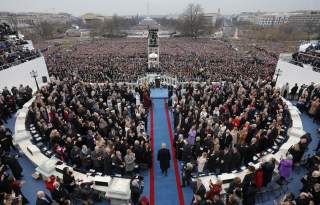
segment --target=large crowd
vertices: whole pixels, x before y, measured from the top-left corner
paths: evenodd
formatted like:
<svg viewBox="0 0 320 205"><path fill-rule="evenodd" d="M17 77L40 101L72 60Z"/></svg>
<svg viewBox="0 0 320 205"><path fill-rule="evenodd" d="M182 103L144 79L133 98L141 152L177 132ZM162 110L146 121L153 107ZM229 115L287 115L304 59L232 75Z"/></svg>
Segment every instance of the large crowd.
<svg viewBox="0 0 320 205"><path fill-rule="evenodd" d="M301 192L295 197L291 192L286 194L276 203L281 205L294 204L300 205L307 204L320 204L320 174L319 164L320 154L318 150L312 157L304 158L305 153L312 139L309 133L302 136L299 142L291 146L286 156L277 162L272 158L262 162L258 169L250 165L254 155L272 147L275 143L274 139L286 133L282 129L290 125L288 110L280 97L283 92L275 89L267 82L245 81L236 81L227 83L201 86L187 86L185 90L176 89L173 101L173 116L175 131L175 147L177 159L183 161L182 180L182 186L189 185L194 181L193 190L194 196L192 200L192 205L213 204L241 204L252 205L257 203L256 199L261 190L268 190L275 193L291 182L290 177L294 167L305 166L308 173L301 179L302 185ZM318 122L320 110L319 97L320 89L313 84L308 86L302 85L299 91L297 84L284 97L293 100L299 99L297 105L302 112L306 112ZM192 178L200 174L213 173L217 175L225 172L229 173L238 169L243 165L247 165L248 171L242 181L237 176L224 191L221 181L210 182L209 190L206 190L200 178ZM320 140L316 149L320 150Z"/></svg>
<svg viewBox="0 0 320 205"><path fill-rule="evenodd" d="M60 45L53 46L48 48L44 55L46 58L49 74L61 79L72 76L77 76L85 82L105 82L109 81L120 82L134 82L139 76L143 75L147 64L147 60L144 51L145 47L142 39L137 39L133 40L129 39L109 39L109 40L94 42L87 42L77 43L67 48Z"/></svg>
<svg viewBox="0 0 320 205"><path fill-rule="evenodd" d="M0 204L10 205L15 204L20 205L28 203L28 199L23 194L20 188L24 185L23 176L23 168L18 161L19 153L13 142L13 134L11 130L6 126L7 120L12 117L18 109L22 108L23 104L30 100L32 96L32 89L28 86L25 87L21 85L17 88L13 87L9 90L6 86L2 91L0 95Z"/></svg>
<svg viewBox="0 0 320 205"><path fill-rule="evenodd" d="M5 123L15 112L19 109L28 101L32 98L32 90L29 86L25 86L21 85L17 88L18 87L12 87L9 91L9 88L5 87L2 91L0 95L0 121Z"/></svg>
<svg viewBox="0 0 320 205"><path fill-rule="evenodd" d="M131 198L134 204L138 204L140 200L144 201L146 199L140 197L142 186L140 177L136 177L139 173L141 169L147 169L151 167L152 162L151 149L147 132L147 124L148 112L150 105L150 97L149 88L141 86L132 91L125 85L120 86L116 85L111 86L107 84L101 85L83 83L76 79L66 79L64 80L54 80L44 87L37 93L36 98L29 109L28 116L28 122L34 125L41 135L42 143L47 147L52 150L57 158L72 166L76 170L85 173L92 169L104 175L117 175L121 176L132 177L131 186ZM61 204L68 204L76 198L80 200L85 204L99 199L99 194L92 189L92 183L80 183L74 179L73 171L65 168L62 180L53 176L47 180L46 185L51 194L52 199ZM43 192L37 194L44 198Z"/></svg>
<svg viewBox="0 0 320 205"><path fill-rule="evenodd" d="M28 50L30 49L24 46L29 43L23 39L18 33L18 32L12 29L8 24L4 23L3 23L1 24L0 25L0 70L2 70L10 67L14 64L17 64L22 63L40 56L40 53L33 49L34 50Z"/></svg>
<svg viewBox="0 0 320 205"><path fill-rule="evenodd" d="M81 170L87 171L93 169L107 175L115 174L124 175L132 175L140 164L150 168L151 162L149 139L147 132L147 122L148 110L150 103L149 91L147 87L139 87L133 92L125 86L117 86L84 84L76 80L69 79L62 81L58 80L50 83L41 89L29 110L29 115L30 122L34 124L39 131L42 138L42 142L54 151L55 155L61 160L74 165Z"/></svg>
<svg viewBox="0 0 320 205"><path fill-rule="evenodd" d="M309 85L302 84L300 87L296 84L291 87L290 87L288 83L281 88L281 95L287 99L297 101L296 105L298 109L302 112L305 112L309 114L316 122L320 122L320 88L318 84L312 83Z"/></svg>
<svg viewBox="0 0 320 205"><path fill-rule="evenodd" d="M253 156L272 148L276 144L276 140L279 135L286 136L286 130L290 124L290 116L286 105L280 97L280 92L274 88L266 81L258 81L249 80L245 81L226 82L218 85L194 86L191 85L187 86L185 92L177 91L177 95L173 102L173 118L174 122L176 147L178 159L185 163L196 162L198 172L203 172L218 173L230 172L234 170L240 170L241 165L246 165L253 161Z"/></svg>
<svg viewBox="0 0 320 205"><path fill-rule="evenodd" d="M183 160L182 182L183 186L190 184L192 173L213 173L217 175L223 173L228 173L239 170L241 166L250 164L253 160L254 155L262 153L276 145L276 138L280 135L286 135L286 130L290 124L290 118L287 107L280 97L280 92L271 86L268 81L255 81L251 80L243 81L238 81L202 86L196 86L188 85L183 93L179 88L175 91L176 95L172 103L173 107L173 117L175 132L175 147L178 160ZM197 180L193 189L194 193L193 204L214 204L219 202L221 204L239 204L242 198L244 204L255 204L255 200L257 189L270 183L275 165L275 159L268 162L264 163L259 170L255 170L254 167L249 167L249 172L242 182L240 178L236 178L227 191L227 197L225 202L220 197L220 192L222 192L222 181L210 184L210 190L205 190L201 180ZM265 177L260 176L257 180L259 184L256 184L256 173L263 172Z"/></svg>
<svg viewBox="0 0 320 205"><path fill-rule="evenodd" d="M160 67L156 72L175 77L182 81L201 80L209 80L213 81L226 80L234 78L270 78L274 72L278 55L256 45L246 46L246 52L239 51L231 42L209 39L168 38L170 39L161 39L160 46ZM104 82L108 81L119 82L134 82L147 71L147 39L128 39L109 39L75 43L70 46L58 45L47 47L44 53L47 62L49 73L54 76L61 78L72 76L77 76L87 82Z"/></svg>
<svg viewBox="0 0 320 205"><path fill-rule="evenodd" d="M93 168L98 172L110 175L114 174L131 177L132 200L137 204L146 205L146 197L140 197L143 187L140 177L136 177L140 170L149 168L151 164L151 149L147 132L147 119L150 102L149 91L147 87L137 87L133 93L125 86L112 86L106 85L100 86L82 83L77 80L68 79L64 81L55 81L42 88L38 92L35 100L29 110L27 123L34 123L43 137L43 142L54 151L56 157L69 164L75 165L75 169L85 172ZM28 101L32 98L32 89L21 85L18 88L14 87L9 90L6 86L0 96L0 204L25 204L30 203L21 190L24 183L22 174L23 168L18 161L19 153L13 142L12 131L6 127L7 120ZM47 195L42 190L37 193L37 204L51 204L53 200L60 204L72 204L76 198L84 204L92 204L92 201L101 200L100 195L92 189L92 183L80 183L74 179L71 170L64 169L64 178L50 177L45 184L52 196Z"/></svg>
<svg viewBox="0 0 320 205"><path fill-rule="evenodd" d="M238 152L239 144L233 142L241 140L241 131L237 133L239 126L235 117L231 120L225 117L225 110L228 116L234 109L228 107L228 101L219 109L219 107L211 112L207 112L208 105L210 108L210 103L203 100L205 96L210 96L205 91L215 90L215 86L209 87L205 88L195 87L183 94L181 99L177 99L173 103L175 112L179 114L174 117L176 127L181 130L179 126L190 119L200 119L197 123L191 123L194 127L189 128L181 134L176 133L176 149L177 155L184 163L182 174L183 185L189 185L192 178L192 173L213 173L228 172L246 163ZM304 156L309 144L312 140L311 136L307 133L301 137L299 142L291 146L286 155L278 163L272 158L268 161L262 161L260 167L256 169L249 164L247 173L242 181L237 177L230 183L229 188L223 190L222 181L210 182L209 190L206 190L200 178L195 178L195 185L193 188L194 196L192 202L193 205L206 204L256 204L259 192L264 189L269 190L274 195L291 181L290 177L295 167L304 166L307 172L305 176L301 179L302 187L296 196L290 192L286 193L279 201L275 201L275 204L284 205L311 205L320 203L320 171L319 167L320 161L320 139L316 149L316 153L311 156ZM260 85L261 91L256 92L263 96L267 96L272 93L278 95L270 98L271 102L268 106L281 95L291 100L298 100L297 105L301 112L305 112L318 122L320 109L319 100L320 89L313 83L309 85L294 86L286 94L278 90L274 90L266 95L264 93L266 87ZM256 140L251 140L246 146L251 146L252 142L256 143L256 148L264 144L268 147L268 141L271 140L268 136L272 135L272 125L267 122L269 128L265 128L259 131L253 126L255 130L253 137ZM215 118L227 122L221 125L221 121L217 125L216 134L213 129L208 128L207 122L212 120L200 120L202 116L207 116L203 119ZM199 113L197 117L187 112L179 111L186 107L191 109L198 104L204 109ZM252 116L259 117L259 106L255 104L260 101L256 98L250 98L253 103L248 106L249 109L253 105L255 111ZM231 92L221 96L229 96L231 100L235 94L236 97L238 92ZM235 127L237 135L232 135L228 138L224 137L231 134L228 124L232 131ZM252 154L251 150L249 149L242 153L246 156ZM189 102L180 109L181 102ZM205 124L206 130L201 132L203 122ZM267 137L267 141L261 141L261 137ZM266 136L262 135L260 131L268 133ZM225 190L226 197L220 197ZM247 88L247 93L252 93L252 90ZM201 94L197 96L196 93L199 89ZM212 132L208 136L207 129ZM274 186L275 182L279 187L279 189ZM276 111L267 113L280 113ZM269 102L267 97L264 102ZM190 146L190 141L195 144ZM221 142L224 147L221 150ZM225 142L229 142L225 148ZM259 84L255 82L250 85ZM200 110L196 108L195 113ZM207 142L208 137L210 139L208 144ZM217 85L217 90L221 90ZM213 136L217 136L215 141ZM275 171L279 175L274 175ZM197 97L200 101L195 100ZM211 165L215 162L215 166Z"/></svg>

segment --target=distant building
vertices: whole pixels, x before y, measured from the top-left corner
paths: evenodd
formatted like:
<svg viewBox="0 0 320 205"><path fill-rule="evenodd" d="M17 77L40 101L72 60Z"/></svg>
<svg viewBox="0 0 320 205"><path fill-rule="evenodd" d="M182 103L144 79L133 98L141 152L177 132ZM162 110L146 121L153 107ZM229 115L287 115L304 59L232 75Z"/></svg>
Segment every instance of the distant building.
<svg viewBox="0 0 320 205"><path fill-rule="evenodd" d="M92 13L86 13L88 14L83 14L85 15L81 16L81 18L84 24L86 24L90 26L90 25L94 25L95 24L104 22L104 21L106 17L104 16Z"/></svg>
<svg viewBox="0 0 320 205"><path fill-rule="evenodd" d="M124 30L124 32L128 34L128 37L143 38L147 38L149 33L149 28L154 29L158 29L158 36L162 38L163 37L169 37L172 33L161 26L158 22L153 19L149 17L146 17L140 21L139 24L134 26L127 30Z"/></svg>
<svg viewBox="0 0 320 205"><path fill-rule="evenodd" d="M143 19L139 22L140 23L133 28L136 30L149 30L149 28L155 28L160 29L160 24L153 19L149 17L147 17Z"/></svg>
<svg viewBox="0 0 320 205"><path fill-rule="evenodd" d="M0 22L6 22L10 24L17 24L18 27L23 27L23 25L31 25L37 23L47 21L45 22L56 23L66 23L70 22L75 18L71 14L65 13L51 14L53 13L37 13L33 12L17 13L1 12L0 15Z"/></svg>
<svg viewBox="0 0 320 205"><path fill-rule="evenodd" d="M90 30L86 29L72 28L70 29L68 29L65 33L66 36L73 37L89 37L90 35Z"/></svg>
<svg viewBox="0 0 320 205"><path fill-rule="evenodd" d="M208 26L213 26L215 25L217 20L219 16L219 14L217 13L205 13L203 16L205 20L205 22L206 22Z"/></svg>
<svg viewBox="0 0 320 205"><path fill-rule="evenodd" d="M307 10L305 11L298 11L283 13L277 13L255 12L243 12L239 14L236 18L238 22L247 22L258 25L263 26L272 26L284 24L288 23L297 24L305 24L309 22L320 24L320 10L314 11Z"/></svg>
<svg viewBox="0 0 320 205"><path fill-rule="evenodd" d="M261 26L272 26L284 24L288 23L289 14L287 13L269 13L261 15L256 18L256 22L255 23Z"/></svg>
<svg viewBox="0 0 320 205"><path fill-rule="evenodd" d="M302 24L311 23L309 22L314 23L319 25L320 23L320 10L316 10L318 11L298 11L289 16L289 20L288 18L289 23L296 24Z"/></svg>
<svg viewBox="0 0 320 205"><path fill-rule="evenodd" d="M51 13L40 13L30 12L16 13L4 12L0 12L0 23L5 22L12 26L13 28L25 31L29 30L31 31L34 25L35 25L41 22L58 23L65 24L71 22L71 21L77 19L70 14L64 13L53 14Z"/></svg>
<svg viewBox="0 0 320 205"><path fill-rule="evenodd" d="M140 36L145 38L148 37L148 32L149 28L158 29L159 31L160 27L160 24L153 19L149 17L146 17L140 21L138 25L133 26L131 29L125 32L131 36Z"/></svg>
<svg viewBox="0 0 320 205"><path fill-rule="evenodd" d="M236 18L238 22L248 22L254 24L256 23L258 15L260 15L260 13L258 12L243 12L239 14L239 16L238 14Z"/></svg>

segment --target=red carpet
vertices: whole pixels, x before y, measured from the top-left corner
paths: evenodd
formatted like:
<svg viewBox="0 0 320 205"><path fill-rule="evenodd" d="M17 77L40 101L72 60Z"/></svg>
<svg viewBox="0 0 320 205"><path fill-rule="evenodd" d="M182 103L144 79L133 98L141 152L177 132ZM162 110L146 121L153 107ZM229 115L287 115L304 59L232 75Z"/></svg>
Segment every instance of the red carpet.
<svg viewBox="0 0 320 205"><path fill-rule="evenodd" d="M150 110L150 144L152 152L152 158L150 159L153 159L154 153L154 118L153 107L151 107ZM152 165L150 171L150 201L150 205L154 205L154 162L152 162Z"/></svg>
<svg viewBox="0 0 320 205"><path fill-rule="evenodd" d="M165 106L167 125L168 123L168 130L170 138L171 150L173 156L172 157L174 165L174 170L175 174L176 182L178 193L179 201L179 205L184 205L184 199L182 190L181 186L180 175L178 166L178 162L175 156L174 141L174 139L172 131L170 118L169 114L169 110L168 105L165 98L164 99Z"/></svg>

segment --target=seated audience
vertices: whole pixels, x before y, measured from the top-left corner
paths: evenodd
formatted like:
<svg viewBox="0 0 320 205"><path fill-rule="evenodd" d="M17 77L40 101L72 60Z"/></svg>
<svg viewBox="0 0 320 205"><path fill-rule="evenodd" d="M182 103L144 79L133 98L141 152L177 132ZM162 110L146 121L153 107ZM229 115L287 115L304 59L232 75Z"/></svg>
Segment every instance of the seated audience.
<svg viewBox="0 0 320 205"><path fill-rule="evenodd" d="M12 30L12 29L9 25L5 23L1 23L0 26L0 71L8 68L14 65L25 62L31 60L40 56L39 52L35 50L29 50L25 45L29 43L23 39L24 38L20 36L17 31Z"/></svg>

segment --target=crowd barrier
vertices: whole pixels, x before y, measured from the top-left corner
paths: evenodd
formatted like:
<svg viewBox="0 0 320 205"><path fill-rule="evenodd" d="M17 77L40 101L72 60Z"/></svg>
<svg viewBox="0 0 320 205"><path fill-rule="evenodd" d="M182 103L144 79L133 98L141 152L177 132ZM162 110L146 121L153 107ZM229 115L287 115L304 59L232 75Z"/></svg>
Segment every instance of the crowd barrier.
<svg viewBox="0 0 320 205"><path fill-rule="evenodd" d="M150 74L146 74L148 75L141 77L137 80L137 84L144 84L155 83L156 80L159 79L162 85L171 85L175 86L179 84L179 82L177 78L175 77L171 77L167 75Z"/></svg>
<svg viewBox="0 0 320 205"><path fill-rule="evenodd" d="M44 179L52 175L62 178L62 171L64 167L69 167L69 169L73 170L74 177L77 182L93 182L93 189L99 192L109 199L112 205L128 205L131 197L130 184L130 179L126 178L119 177L113 176L94 175L89 172L85 174L75 171L71 167L60 161L54 156L50 157L47 156L35 145L31 142L33 129L26 129L26 119L29 107L35 99L35 96L25 104L17 113L15 128L14 141L19 146L21 150L25 155L32 163L36 167L35 169Z"/></svg>

